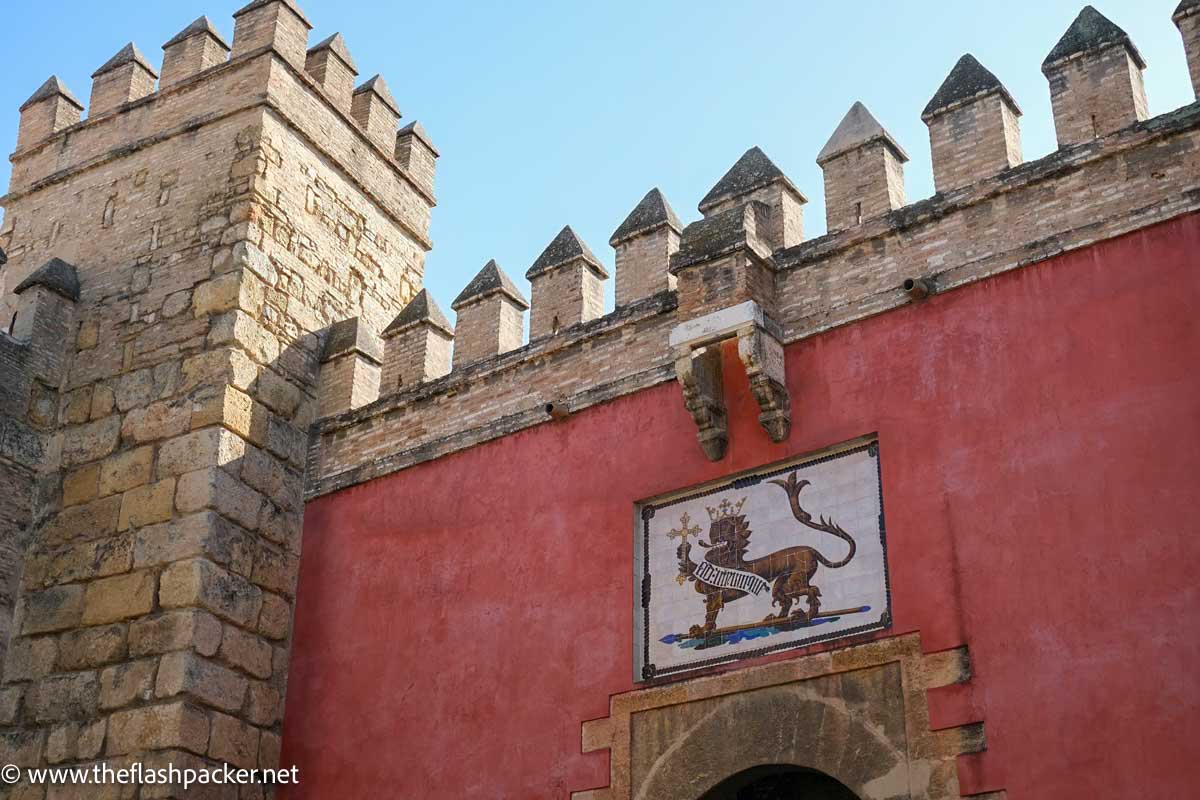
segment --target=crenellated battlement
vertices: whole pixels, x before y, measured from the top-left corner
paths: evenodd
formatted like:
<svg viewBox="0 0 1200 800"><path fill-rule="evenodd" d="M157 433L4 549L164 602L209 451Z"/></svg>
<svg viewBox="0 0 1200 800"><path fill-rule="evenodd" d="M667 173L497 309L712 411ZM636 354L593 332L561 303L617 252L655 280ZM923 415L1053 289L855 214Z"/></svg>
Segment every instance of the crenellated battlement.
<svg viewBox="0 0 1200 800"><path fill-rule="evenodd" d="M433 171L438 153L416 121L397 131L400 110L379 74L355 88L357 69L341 34L334 34L309 50L306 39L312 26L292 0L255 0L236 12L232 49L206 16L198 18L164 43L160 76L151 60L131 41L95 71L87 110L56 77L52 77L23 104L8 200L187 132L263 106L305 132L315 144L329 149L329 157L350 168L360 188L392 213L426 250L431 246L427 236L428 208L434 204Z"/></svg>
<svg viewBox="0 0 1200 800"><path fill-rule="evenodd" d="M677 377L683 384L685 368L671 362L726 336L716 312L747 302L760 309L764 330L784 344L1082 246L1200 208L1200 103L1149 119L1140 75L1146 64L1125 32L1088 5L1044 61L1061 148L1034 162L1022 162L1018 103L995 75L968 53L959 60L920 115L929 127L936 195L912 203L905 199L903 175L904 149L860 102L854 104L817 158L825 174L828 234L802 242L803 193L757 148L751 148L698 204L703 218L684 227L657 188L646 195L611 237L616 253L617 310L599 317L592 309L606 277L600 262L567 225L528 272L533 292L529 343L512 338L525 301L492 261L453 304L460 314L458 329L436 328L439 343L455 342L453 370L409 371L405 381L384 380L379 400L358 399L319 424L310 459L309 494L324 493L534 424L553 421L546 408L574 410ZM1200 7L1185 0L1175 14L1192 65L1199 47L1191 21ZM464 315L463 300L482 279L494 313ZM786 399L764 392L763 425L787 415ZM752 378L758 366L745 355Z"/></svg>

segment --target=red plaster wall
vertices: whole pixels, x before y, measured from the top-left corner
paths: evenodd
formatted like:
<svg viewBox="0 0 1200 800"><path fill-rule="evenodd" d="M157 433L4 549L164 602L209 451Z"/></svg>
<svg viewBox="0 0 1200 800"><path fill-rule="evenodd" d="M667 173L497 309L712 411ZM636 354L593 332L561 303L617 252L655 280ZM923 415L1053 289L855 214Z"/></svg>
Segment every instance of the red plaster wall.
<svg viewBox="0 0 1200 800"><path fill-rule="evenodd" d="M632 501L877 431L880 438L896 633L918 630L928 651L968 644L976 675L968 688L932 694L935 727L984 719L989 751L959 760L963 793L1006 787L1010 798L1191 797L1200 783L1200 627L1198 485L1200 451L1200 216L1190 216L1063 256L794 344L786 350L794 423L790 441L773 446L756 423L756 408L734 359L726 359L731 423L729 455L718 465L704 461L676 385L669 384L315 501L308 506L285 724L284 761L300 766L301 787L287 797L554 798L607 783L607 754L580 755L580 722L607 715L609 695L632 689Z"/></svg>

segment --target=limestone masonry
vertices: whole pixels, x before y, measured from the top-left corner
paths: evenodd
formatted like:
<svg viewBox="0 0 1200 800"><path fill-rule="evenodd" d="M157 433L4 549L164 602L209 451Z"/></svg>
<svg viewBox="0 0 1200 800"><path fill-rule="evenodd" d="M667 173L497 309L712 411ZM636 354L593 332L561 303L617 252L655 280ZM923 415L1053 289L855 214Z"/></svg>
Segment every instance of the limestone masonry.
<svg viewBox="0 0 1200 800"><path fill-rule="evenodd" d="M936 195L913 201L904 194L905 148L857 101L821 151L828 235L803 239L804 194L758 147L751 147L698 204L703 219L684 226L659 189L651 189L614 231L616 309L604 312L605 266L568 224L529 268L530 299L490 260L453 301L454 325L422 284L438 151L418 121L401 126L401 106L380 75L362 76L340 33L309 47L310 22L293 0L255 0L236 12L232 44L202 16L164 44L160 65L129 42L95 72L87 107L53 75L22 106L0 241L0 479L0 763L278 766L305 502L662 384L676 382L706 458L723 458L733 429L721 387L720 342L735 339L760 424L771 443L784 441L806 412L785 387L783 347L817 334L1200 210L1200 102L1151 117L1142 82L1145 61L1126 33L1089 5L1044 61L1060 148L1041 160L1022 161L1018 102L983 64L964 54L920 115L929 127ZM1200 1L1184 0L1175 13L1195 89L1200 93ZM971 727L929 761L948 763L977 744ZM584 731L595 750L614 736L602 719ZM895 644L908 670L923 661L908 639ZM143 787L138 797L182 797L178 787ZM66 797L24 785L10 797ZM617 787L578 794L592 800L621 796ZM611 725L633 725L623 705Z"/></svg>
<svg viewBox="0 0 1200 800"><path fill-rule="evenodd" d="M246 767L276 765L301 524L307 434L326 399L317 383L332 324L354 317L374 338L420 290L437 153L418 124L397 131L398 109L380 75L361 82L340 36L308 50L308 21L294 3L254 1L236 13L232 49L203 17L165 43L160 89L151 62L131 43L96 72L89 112L53 77L23 105L3 228L3 319L16 321L0 341L4 366L3 577L4 685L0 697L5 762L31 765L129 758L184 765L219 760ZM348 392L335 410L362 398Z"/></svg>

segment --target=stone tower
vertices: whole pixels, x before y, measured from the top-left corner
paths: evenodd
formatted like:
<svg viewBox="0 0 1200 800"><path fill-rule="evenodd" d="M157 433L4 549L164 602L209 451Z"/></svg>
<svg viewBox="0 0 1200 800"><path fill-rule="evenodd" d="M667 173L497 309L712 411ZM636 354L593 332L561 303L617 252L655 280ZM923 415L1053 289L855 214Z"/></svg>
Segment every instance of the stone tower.
<svg viewBox="0 0 1200 800"><path fill-rule="evenodd" d="M0 369L4 377L0 578L0 631L7 646L0 697L3 761L24 766L122 760L182 766L227 762L242 767L276 766L300 541L306 430L317 414L317 377L329 327L350 317L377 336L421 288L436 152L419 124L397 130L400 112L381 76L353 88L357 69L340 35L308 49L309 22L292 0L255 0L236 12L232 48L204 17L166 41L160 74L132 43L95 72L90 114L56 77L49 80L23 106L0 244L8 259L0 275Z"/></svg>

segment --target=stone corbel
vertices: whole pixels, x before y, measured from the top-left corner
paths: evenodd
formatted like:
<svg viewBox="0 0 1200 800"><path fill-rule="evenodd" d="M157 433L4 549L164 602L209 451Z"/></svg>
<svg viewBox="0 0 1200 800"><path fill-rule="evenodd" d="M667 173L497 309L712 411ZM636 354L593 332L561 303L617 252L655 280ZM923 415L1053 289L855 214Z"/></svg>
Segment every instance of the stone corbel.
<svg viewBox="0 0 1200 800"><path fill-rule="evenodd" d="M697 437L701 447L710 461L717 461L723 457L727 443L727 417L724 403L720 346L710 346L695 350L689 350L678 355L675 362L676 375L683 392L685 406L698 427Z"/></svg>
<svg viewBox="0 0 1200 800"><path fill-rule="evenodd" d="M786 387L783 347L773 325L754 301L745 302L680 324L671 332L670 343L676 355L676 374L683 391L685 405L698 427L698 438L707 458L715 461L723 457L728 439L726 413L723 396L720 351L721 342L737 338L739 356L746 370L752 391L760 408L759 422L773 442L782 442L790 433L790 400Z"/></svg>
<svg viewBox="0 0 1200 800"><path fill-rule="evenodd" d="M785 382L785 365L782 343L774 336L761 327L756 326L738 333L738 353L747 373L752 391L760 407L759 422L771 440L776 443L784 441L790 432L790 401Z"/></svg>

